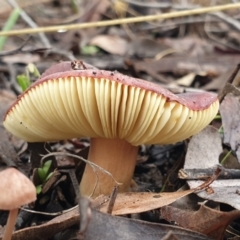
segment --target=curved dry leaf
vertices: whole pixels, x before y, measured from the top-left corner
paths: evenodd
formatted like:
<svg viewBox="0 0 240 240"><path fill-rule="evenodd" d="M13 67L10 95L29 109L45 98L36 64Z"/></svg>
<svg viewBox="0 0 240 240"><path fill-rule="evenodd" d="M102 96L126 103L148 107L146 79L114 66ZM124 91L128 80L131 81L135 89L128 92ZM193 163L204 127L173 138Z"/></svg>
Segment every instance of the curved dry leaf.
<svg viewBox="0 0 240 240"><path fill-rule="evenodd" d="M171 206L166 206L161 209L161 216L168 221L172 221L177 222L178 226L180 226L195 231L200 232L216 240L220 240L223 239L225 231L228 225L234 220L240 217L240 210L235 210L230 212L226 212L218 211L202 205L198 211L191 211L179 209Z"/></svg>
<svg viewBox="0 0 240 240"><path fill-rule="evenodd" d="M117 36L107 35L98 35L92 39L90 43L92 45L94 45L106 51L107 52L112 54L123 55L127 52L128 46L128 42L124 39Z"/></svg>
<svg viewBox="0 0 240 240"><path fill-rule="evenodd" d="M216 128L209 126L196 135L192 137L188 146L188 150L186 156L184 168L189 169L199 169L210 168L214 166L219 163L219 156L222 151L221 137ZM200 197L206 199L228 204L237 209L240 209L240 195L239 197L240 181L237 179L231 179L227 180L217 180L213 182L210 186L212 190L210 194L205 191L201 191L196 194ZM187 183L191 188L195 188L204 182L203 181L197 180L188 180Z"/></svg>
<svg viewBox="0 0 240 240"><path fill-rule="evenodd" d="M165 192L161 193L143 192L138 192L122 193L118 194L113 208L112 214L115 215L121 215L128 214L139 213L155 209L157 209L170 204L179 199L189 194L194 192L194 189L189 190L176 192ZM100 209L103 213L107 211L107 205L108 203L103 204Z"/></svg>
<svg viewBox="0 0 240 240"><path fill-rule="evenodd" d="M166 236L167 233L171 232L174 237L171 239L175 239L182 240L193 240L197 239L202 240L209 240L210 238L201 234L188 230L175 226L168 225L164 224L151 223L139 220L130 219L126 218L109 215L92 209L92 217L89 224L87 229L83 235L83 240L100 240L104 239L125 240L157 240L161 239Z"/></svg>

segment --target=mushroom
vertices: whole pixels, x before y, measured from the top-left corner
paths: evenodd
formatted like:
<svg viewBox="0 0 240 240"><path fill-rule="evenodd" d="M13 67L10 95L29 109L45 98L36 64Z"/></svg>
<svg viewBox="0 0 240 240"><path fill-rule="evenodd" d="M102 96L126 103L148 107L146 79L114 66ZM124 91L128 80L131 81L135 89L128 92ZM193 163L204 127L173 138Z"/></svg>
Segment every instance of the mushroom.
<svg viewBox="0 0 240 240"><path fill-rule="evenodd" d="M9 168L0 172L0 194L1 192L0 201L0 209L5 210L9 210L9 214L6 226L4 233L3 240L10 240L14 229L14 227L18 213L18 209L22 206L32 202L36 200L36 189L33 183L23 174L15 168Z"/></svg>
<svg viewBox="0 0 240 240"><path fill-rule="evenodd" d="M121 183L119 191L128 191L136 162L139 144L169 144L184 140L197 133L210 123L217 113L219 108L219 103L216 94L204 92L198 93L187 93L176 95L156 84L123 75L119 73L95 69L90 65L80 68L71 68L71 62L62 62L50 68L27 90L20 96L7 112L3 123L6 129L16 136L29 142L52 141L86 136L91 138L90 150L88 160L109 171L116 180ZM81 194L89 195L93 193L93 197L103 194L109 195L115 184L109 176L103 172L98 172L97 178L91 166L87 165L80 185Z"/></svg>

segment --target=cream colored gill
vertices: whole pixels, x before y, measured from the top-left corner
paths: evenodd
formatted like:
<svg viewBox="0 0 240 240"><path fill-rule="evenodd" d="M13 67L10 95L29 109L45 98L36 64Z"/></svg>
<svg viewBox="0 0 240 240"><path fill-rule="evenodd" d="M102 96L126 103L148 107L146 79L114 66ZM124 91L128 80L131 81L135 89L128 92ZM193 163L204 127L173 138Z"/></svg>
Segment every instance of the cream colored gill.
<svg viewBox="0 0 240 240"><path fill-rule="evenodd" d="M107 134L107 138L114 138L111 126L112 126L111 121L111 89L112 91L111 85L111 81L107 80L105 84L105 88L104 103L104 112L105 126Z"/></svg>
<svg viewBox="0 0 240 240"><path fill-rule="evenodd" d="M194 125L194 119L196 120L197 117L198 121L195 121L195 124L199 124L197 125L197 129L198 131L196 133L203 129L206 125L201 124L203 118L202 118L204 114L202 113L204 112L207 112L209 110L202 110L204 111L200 114L198 115L197 111L191 112L187 118L186 119L185 123L181 129L176 134L175 138L173 137L166 139L165 142L167 144L171 142L171 143L175 143L176 142L181 141L190 137L193 135L194 135L194 132L190 129L194 129L196 125ZM188 118L192 117L191 118L191 119Z"/></svg>
<svg viewBox="0 0 240 240"><path fill-rule="evenodd" d="M39 85L35 88L33 89L34 91L34 96L29 95L31 96L30 97L34 102L39 104L39 110L43 116L43 112L45 112L44 115L45 118L48 123L53 125L53 129L55 129L58 131L62 131L64 125L63 125L61 120L61 116L55 107L56 103L57 104L55 100L55 96L54 92L58 84L56 79L52 80L50 80Z"/></svg>
<svg viewBox="0 0 240 240"><path fill-rule="evenodd" d="M57 140L69 138L73 134L74 128L70 126L68 113L67 113L65 104L63 102L67 100L64 97L64 90L65 92L64 83L64 79L56 80L50 80L43 83L39 85L38 91L36 91L36 96L37 94L40 101L41 105L41 114L46 117L47 121L45 121L46 127L47 129L51 125L51 130L49 130L46 136L45 135L46 139Z"/></svg>
<svg viewBox="0 0 240 240"><path fill-rule="evenodd" d="M182 111L182 105L178 103L175 102L175 104L171 111L171 115L169 119L164 127L161 132L162 136L162 139L164 139L166 135L171 134L170 131L171 133L171 131L175 126L177 122L181 115Z"/></svg>
<svg viewBox="0 0 240 240"><path fill-rule="evenodd" d="M45 108L46 113L45 116L48 122L51 121L49 122L54 125L52 131L55 131L61 133L63 130L66 134L67 133L67 129L65 124L63 121L64 113L61 111L59 111L59 100L58 102L59 95L56 94L56 91L58 91L58 87L59 83L58 84L58 79L53 79L55 80L50 80L38 86L41 88L41 91L35 93L38 95L38 99L42 101L43 105L42 106L43 109L41 110L42 114ZM60 106L62 105L61 103Z"/></svg>
<svg viewBox="0 0 240 240"><path fill-rule="evenodd" d="M164 107L164 109L161 116L160 115L159 123L157 125L157 130L156 128L157 134L155 137L155 138L160 139L162 129L164 128L167 122L171 116L171 111L175 104L176 103L170 102L166 102L163 107ZM130 142L134 145L138 145L144 143L137 140L132 132L132 138L129 139ZM135 131L139 130L136 127Z"/></svg>
<svg viewBox="0 0 240 240"><path fill-rule="evenodd" d="M174 128L171 129L171 131L163 136L164 141L168 141L168 139L173 139L179 135L179 131L181 134L181 129L185 122L188 116L189 109L185 106L182 105L182 108L181 115L175 125Z"/></svg>
<svg viewBox="0 0 240 240"><path fill-rule="evenodd" d="M158 133L156 130L158 126L157 127L160 118L164 110L164 105L166 101L166 98L160 95L159 97L158 95L158 103L156 103L156 104L158 108L155 115L153 116L152 121L149 125L149 126L146 130L146 131L142 137L143 138L138 141L142 141L146 142L146 143L155 137ZM144 140L145 138L145 141Z"/></svg>
<svg viewBox="0 0 240 240"><path fill-rule="evenodd" d="M86 118L83 112L81 103L80 102L79 94L79 90L77 86L77 82L82 80L79 77L75 78L76 77L71 77L71 85L70 87L71 95L68 96L69 103L72 107L73 114L75 114L75 119L77 128L79 133L82 133L82 136L89 136L96 137L96 135Z"/></svg>
<svg viewBox="0 0 240 240"><path fill-rule="evenodd" d="M207 126L213 119L216 115L218 111L219 105L218 101L215 102L207 109L202 112L202 119L203 119L201 123L203 126ZM202 127L199 131L199 128L195 128L194 130L193 128L193 135L197 133L201 130L202 130Z"/></svg>
<svg viewBox="0 0 240 240"><path fill-rule="evenodd" d="M38 86L41 87L41 91L38 91L39 98L43 104L43 108L45 112L44 116L49 120L51 121L52 129L48 134L48 138L53 140L57 140L64 139L72 137L79 137L83 136L78 130L76 126L73 118L71 114L71 110L68 108L72 108L72 106L69 106L66 92L68 91L70 86L69 79L61 79L59 80L50 80ZM57 134L57 138L54 136ZM43 114L43 109L42 112Z"/></svg>
<svg viewBox="0 0 240 240"><path fill-rule="evenodd" d="M135 88L130 86L128 88L128 95L126 103L125 122L124 120L123 125L121 131L120 138L124 138L126 133L129 129L131 125L132 117L135 111L135 107L136 107L134 103L135 93Z"/></svg>
<svg viewBox="0 0 240 240"><path fill-rule="evenodd" d="M114 138L117 134L117 124L118 112L120 100L120 92L121 92L118 84L116 83L118 82L113 81L111 84L111 129L112 135Z"/></svg>
<svg viewBox="0 0 240 240"><path fill-rule="evenodd" d="M152 139L152 141L159 141L157 142L161 143L161 136L162 132L164 129L167 123L171 117L171 112L175 105L175 102L165 102L165 105L164 103L162 113L161 115L156 126L155 132L155 136Z"/></svg>
<svg viewBox="0 0 240 240"><path fill-rule="evenodd" d="M131 115L132 120L130 121L129 122L128 127L125 128L124 131L121 131L122 135L121 134L121 138L128 140L132 135L132 131L134 130L137 123L138 117L139 117L144 99L145 94L145 90L138 88L135 89L134 104L132 110L132 117Z"/></svg>
<svg viewBox="0 0 240 240"><path fill-rule="evenodd" d="M22 97L18 104L18 107L16 108L16 112L19 120L23 123L23 125L28 127L30 129L35 131L37 135L40 132L42 132L42 127L46 134L47 131L48 133L51 128L49 125L47 130L44 130L45 121L44 120L44 115L40 113L39 112L39 107L41 106L42 102L36 102L35 99L32 99L31 96L34 91L30 91L26 96ZM36 128L35 130L33 129Z"/></svg>
<svg viewBox="0 0 240 240"><path fill-rule="evenodd" d="M71 77L67 78L65 78L64 87L63 85L64 89L62 91L62 96L64 99L63 103L68 114L68 118L70 119L70 122L73 126L73 133L78 134L80 134L82 137L84 132L85 132L83 126L79 127L79 122L77 118L77 114L74 110L74 104L72 104L72 99L75 98L75 91L71 91L75 88L76 90L76 79L74 79ZM72 87L72 85L75 85L75 87Z"/></svg>
<svg viewBox="0 0 240 240"><path fill-rule="evenodd" d="M135 140L136 141L140 142L144 141L144 143L147 139L147 130L148 130L150 125L151 125L154 118L155 117L158 110L158 108L160 104L161 99L159 97L156 93L152 93L151 91L150 95L150 99L149 106L148 106L144 121L143 122L141 126L141 130L137 132Z"/></svg>
<svg viewBox="0 0 240 240"><path fill-rule="evenodd" d="M31 134L36 136L36 135L40 136L41 139L45 139L51 129L51 125L47 123L47 128L45 128L45 123L44 116L39 109L41 109L42 105L42 101L36 101L36 98L34 98L35 93L36 89L32 89L34 90L29 91L29 94L23 96L19 101L14 109L15 111L15 115L16 121L23 123L22 124L17 126L23 128L26 132L31 133Z"/></svg>
<svg viewBox="0 0 240 240"><path fill-rule="evenodd" d="M127 86L123 84L119 83L119 84L123 85L120 87L122 87L121 98L119 111L118 120L118 135L121 140L123 138L122 131L122 130L124 126L125 117L126 111L126 107L127 107L126 105L128 97L128 86Z"/></svg>
<svg viewBox="0 0 240 240"><path fill-rule="evenodd" d="M53 82L54 84L52 91L49 93L53 95L52 101L53 99L53 107L55 114L56 112L58 113L59 121L56 122L56 115L50 112L48 114L51 116L53 124L58 124L58 128L60 127L59 133L61 133L65 135L74 130L73 129L69 123L69 118L63 102L65 100L62 96L61 90L62 91L64 91L64 80L61 78L56 81ZM40 84L40 87L43 92L39 95L42 99L44 95L44 92L48 90L48 86L47 86L44 84L49 82L49 81L42 84ZM48 108L47 104L42 107L47 108ZM43 89L42 87L43 85Z"/></svg>
<svg viewBox="0 0 240 240"><path fill-rule="evenodd" d="M110 85L110 81L101 78L98 85L99 89L97 96L97 102L99 115L101 123L101 126L103 130L104 136L106 138L111 138L111 134L110 111Z"/></svg>
<svg viewBox="0 0 240 240"><path fill-rule="evenodd" d="M88 77L89 78L83 77L82 77L81 81L78 81L79 85L78 84L78 88L80 91L79 95L80 99L80 103L82 104L82 108L85 116L87 120L90 124L95 134L100 137L104 137L104 136L99 115L97 100L98 93L99 79L95 78L95 79Z"/></svg>
<svg viewBox="0 0 240 240"><path fill-rule="evenodd" d="M199 111L195 111L195 116L196 114L195 120L193 117L192 121L195 121L195 125L194 123L191 128L188 129L191 134L191 135L196 134L194 133L201 131L198 129L202 129L205 126L206 118L203 117L205 112L209 112L209 109L205 109L207 110ZM208 120L208 117L207 118Z"/></svg>
<svg viewBox="0 0 240 240"><path fill-rule="evenodd" d="M61 79L60 77L59 82L59 89L56 91L54 93L56 97L56 98L60 104L59 109L57 110L61 111L62 115L61 117L62 122L65 126L65 128L68 132L70 136L71 135L77 131L76 124L75 126L74 120L71 115L71 111L68 105L67 96L67 95L69 92L69 86L70 88L69 80L67 79Z"/></svg>
<svg viewBox="0 0 240 240"><path fill-rule="evenodd" d="M192 124L187 128L188 134L188 136L192 136L195 132L194 129L197 129L197 133L198 132L205 127L205 124L202 124L206 121L204 120L206 119L202 118L202 114L204 110L202 111L193 111L193 115L191 119L190 120Z"/></svg>
<svg viewBox="0 0 240 240"><path fill-rule="evenodd" d="M23 139L26 141L27 141L33 137L35 138L37 137L36 134L28 130L26 126L20 121L19 120L19 116L16 109L20 107L17 105L12 108L12 109L8 114L4 122L3 123L4 127L12 133L13 135Z"/></svg>
<svg viewBox="0 0 240 240"><path fill-rule="evenodd" d="M183 140L191 136L192 136L192 133L191 129L195 127L195 124L198 124L199 120L197 118L198 116L197 111L190 110L189 113L188 117L187 117L185 122L181 129L181 132L179 132L179 136L180 140Z"/></svg>
<svg viewBox="0 0 240 240"><path fill-rule="evenodd" d="M219 106L219 102L217 101L210 106L210 107L206 109L201 111L201 115L199 115L199 121L197 127L196 127L190 132L182 131L178 133L175 139L171 138L167 139L166 142L167 143L172 143L174 139L176 142L180 141L184 139L183 137L187 138L198 133L199 132L205 127L209 124L216 115L218 111ZM183 136L184 134L188 134L187 136ZM186 130L186 125L185 128Z"/></svg>
<svg viewBox="0 0 240 240"><path fill-rule="evenodd" d="M146 123L149 119L150 116L148 116L149 108L151 108L152 110L151 103L151 92L147 91L145 91L144 97L143 101L141 105L141 109L138 115L138 117L134 127L131 132L131 136L132 137L128 138L130 142L136 142L137 140L139 135L143 133L142 132L144 129L146 125Z"/></svg>
<svg viewBox="0 0 240 240"><path fill-rule="evenodd" d="M172 109L171 111L171 115L165 125L161 130L161 142L164 142L166 136L172 135L171 134L172 130L174 129L177 123L177 122L181 115L182 111L182 105L178 103L175 102L175 104ZM160 138L160 135L159 136Z"/></svg>

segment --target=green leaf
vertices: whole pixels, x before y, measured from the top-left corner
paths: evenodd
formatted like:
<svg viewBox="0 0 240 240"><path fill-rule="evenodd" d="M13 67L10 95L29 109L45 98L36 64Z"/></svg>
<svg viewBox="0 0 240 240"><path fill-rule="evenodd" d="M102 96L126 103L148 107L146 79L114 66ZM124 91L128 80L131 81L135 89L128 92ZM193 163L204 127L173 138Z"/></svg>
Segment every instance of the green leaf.
<svg viewBox="0 0 240 240"><path fill-rule="evenodd" d="M42 191L42 185L38 185L37 187L36 185L36 190L37 194L40 194Z"/></svg>
<svg viewBox="0 0 240 240"><path fill-rule="evenodd" d="M52 160L49 160L45 162L42 168L45 173L46 177L48 173L52 163Z"/></svg>
<svg viewBox="0 0 240 240"><path fill-rule="evenodd" d="M8 31L12 29L15 25L19 17L21 10L20 8L15 8L11 13L7 20L2 29L2 32ZM7 36L1 36L0 39L0 53L1 51L2 50L7 38Z"/></svg>
<svg viewBox="0 0 240 240"><path fill-rule="evenodd" d="M26 68L26 71L29 71L29 73L33 74L34 77L40 77L40 74L36 66L34 65L36 64L30 63L29 63Z"/></svg>
<svg viewBox="0 0 240 240"><path fill-rule="evenodd" d="M43 169L42 168L38 168L37 171L38 171L38 175L42 183L44 183L47 176L47 175Z"/></svg>
<svg viewBox="0 0 240 240"><path fill-rule="evenodd" d="M97 53L97 51L98 53L100 49L98 47L91 45L87 46L85 46L81 48L81 53L85 55L93 55Z"/></svg>
<svg viewBox="0 0 240 240"><path fill-rule="evenodd" d="M53 174L53 172L49 173L45 181L49 180Z"/></svg>
<svg viewBox="0 0 240 240"><path fill-rule="evenodd" d="M30 80L26 75L22 74L23 75L18 75L17 77L17 81L20 86L24 92L30 85Z"/></svg>

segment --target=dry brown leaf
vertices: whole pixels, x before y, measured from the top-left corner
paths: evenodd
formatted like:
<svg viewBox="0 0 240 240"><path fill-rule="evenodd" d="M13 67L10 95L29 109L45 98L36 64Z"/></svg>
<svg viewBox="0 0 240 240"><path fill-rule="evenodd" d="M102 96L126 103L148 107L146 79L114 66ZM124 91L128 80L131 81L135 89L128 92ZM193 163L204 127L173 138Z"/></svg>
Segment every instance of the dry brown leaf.
<svg viewBox="0 0 240 240"><path fill-rule="evenodd" d="M128 41L118 36L106 35L98 35L91 40L90 44L93 45L97 46L102 49L109 53L114 54L120 55L122 56L126 54L128 46Z"/></svg>
<svg viewBox="0 0 240 240"><path fill-rule="evenodd" d="M196 74L194 73L190 73L186 75L179 79L175 81L178 85L190 87L193 82L196 76Z"/></svg>
<svg viewBox="0 0 240 240"><path fill-rule="evenodd" d="M2 121L9 106L14 102L16 98L14 94L8 91L2 90L0 90L0 163L4 162L10 164L16 164L20 166L24 164L20 161L11 141L9 141L9 136L2 124Z"/></svg>
<svg viewBox="0 0 240 240"><path fill-rule="evenodd" d="M138 37L134 39L133 39L131 43L129 43L128 55L135 56L139 58L153 58L157 55L167 50L170 47L168 47L164 44L148 37Z"/></svg>
<svg viewBox="0 0 240 240"><path fill-rule="evenodd" d="M240 144L240 126L239 121L240 123L240 103L239 96L227 95L222 102L221 106L220 107L220 112L221 114L224 133L224 143L230 145L232 150L236 152L239 163L240 161L240 150L239 146Z"/></svg>
<svg viewBox="0 0 240 240"><path fill-rule="evenodd" d="M175 226L168 225L164 224L151 223L143 221L114 216L102 213L93 209L91 215L91 219L82 239L87 240L101 240L105 239L124 240L158 240L164 238L170 231L173 237L167 239L189 240L193 240L197 239L202 240L210 240L210 238L198 233Z"/></svg>
<svg viewBox="0 0 240 240"><path fill-rule="evenodd" d="M234 220L240 217L240 211L236 210L229 212L223 212L212 209L202 205L199 210L194 212L192 211L188 211L180 209L170 206L166 206L161 209L161 216L168 221L172 221L176 222L179 226L199 232L204 234L216 240L222 240L226 229L229 224Z"/></svg>
<svg viewBox="0 0 240 240"><path fill-rule="evenodd" d="M25 54L20 53L18 54L13 55L9 56L6 56L2 57L3 62L10 63L21 63L25 64L32 63L36 63L40 61L40 56L36 54L24 53Z"/></svg>
<svg viewBox="0 0 240 240"><path fill-rule="evenodd" d="M229 76L231 76L235 69L235 67L231 67L225 72L221 74L217 77L215 78L210 82L201 88L207 91L213 90L217 90L218 91L222 89L226 83L226 82L229 78ZM240 81L240 74L239 72L235 78L234 82L236 81L238 84Z"/></svg>
<svg viewBox="0 0 240 240"><path fill-rule="evenodd" d="M170 47L178 51L178 52L187 53L188 53L188 56L199 58L197 57L202 56L209 54L213 54L214 50L214 46L208 41L205 40L205 39L197 37L193 35L192 35L181 38L167 38L163 39L163 42Z"/></svg>
<svg viewBox="0 0 240 240"><path fill-rule="evenodd" d="M29 227L15 232L14 233L12 237L12 240L25 240L25 239L29 240L44 239L49 238L49 239L57 233L66 229L76 224L80 221L79 218L79 211L77 207L76 209L57 217L53 219L48 222L41 225ZM1 237L0 237L1 240L3 238Z"/></svg>
<svg viewBox="0 0 240 240"><path fill-rule="evenodd" d="M181 198L195 191L193 190L185 190L187 191L171 192L156 193L146 192L140 192L122 193L118 194L116 199L112 213L114 215L122 215L126 214L139 213L159 208L168 205ZM108 203L105 203L100 209L101 211L106 212Z"/></svg>
<svg viewBox="0 0 240 240"><path fill-rule="evenodd" d="M218 55L214 55L210 56L202 56L198 58L194 57L178 56L174 56L163 58L157 61L136 61L132 63L136 72L140 72L142 71L148 73L150 76L153 73L158 74L156 73L172 72L177 73L183 75L194 72L196 74L200 74L200 75L204 74L211 77L216 77L227 71L233 67L231 66L236 66L239 62L239 57L232 55L221 55L221 57Z"/></svg>
<svg viewBox="0 0 240 240"><path fill-rule="evenodd" d="M220 133L219 135L218 130L210 126L202 131L196 135L192 137L189 144L184 167L186 169L202 169L212 167L219 163L219 155L222 151L221 138ZM240 209L240 204L238 191L236 190L240 188L240 181L237 179L231 179L229 180L215 180L210 186L213 190L213 192L209 193L205 191L201 191L196 193L199 197L206 199L212 200L218 202L225 203L230 205L237 209ZM187 182L192 189L197 187L204 182L203 181L197 180L188 180Z"/></svg>

